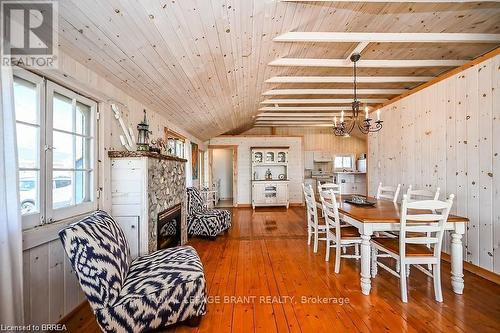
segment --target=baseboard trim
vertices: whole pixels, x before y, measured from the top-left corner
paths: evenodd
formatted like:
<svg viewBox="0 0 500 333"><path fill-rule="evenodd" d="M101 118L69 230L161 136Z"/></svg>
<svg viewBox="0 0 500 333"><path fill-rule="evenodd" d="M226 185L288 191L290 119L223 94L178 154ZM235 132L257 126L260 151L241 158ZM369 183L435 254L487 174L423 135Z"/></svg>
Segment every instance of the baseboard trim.
<svg viewBox="0 0 500 333"><path fill-rule="evenodd" d="M58 321L58 324L63 324L69 321L70 318L75 316L75 314L83 308L88 302L89 301L85 300L78 305L72 310L64 316Z"/></svg>
<svg viewBox="0 0 500 333"><path fill-rule="evenodd" d="M289 206L292 207L303 207L304 205L304 203L290 203ZM250 204L239 204L238 203L237 208L248 208L253 206ZM275 207L279 207L281 206L277 206ZM271 205L270 207L272 207Z"/></svg>
<svg viewBox="0 0 500 333"><path fill-rule="evenodd" d="M467 271L477 275L483 278L499 285L500 285L500 275L473 264L470 263L464 260L463 264L463 268ZM450 255L446 253L442 253L442 259L446 261L451 263L451 259Z"/></svg>
<svg viewBox="0 0 500 333"><path fill-rule="evenodd" d="M237 208L250 208L253 206L250 204L239 204L238 203Z"/></svg>

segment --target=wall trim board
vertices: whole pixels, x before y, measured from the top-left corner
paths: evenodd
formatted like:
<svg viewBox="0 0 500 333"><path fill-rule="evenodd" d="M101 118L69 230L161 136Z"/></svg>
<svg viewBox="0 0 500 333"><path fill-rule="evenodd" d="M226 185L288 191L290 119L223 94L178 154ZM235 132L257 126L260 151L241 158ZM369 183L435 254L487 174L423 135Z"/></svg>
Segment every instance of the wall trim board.
<svg viewBox="0 0 500 333"><path fill-rule="evenodd" d="M433 79L422 84L404 93L393 98L386 102L379 105L373 107L370 111L370 113L374 112L381 108L386 107L402 99L412 95L422 90L438 83L442 81L466 70L478 64L496 56L500 54L500 47L499 47L466 63L461 66L457 67L446 72L438 76Z"/></svg>
<svg viewBox="0 0 500 333"><path fill-rule="evenodd" d="M294 138L303 137L303 135L261 135L257 134L253 135L247 134L243 134L245 135L220 135L214 138L242 138L247 137L252 138L259 137L278 138Z"/></svg>
<svg viewBox="0 0 500 333"><path fill-rule="evenodd" d="M463 266L464 270L479 276L483 278L499 285L500 285L500 275L480 267L476 265L470 263L466 261L463 261ZM449 254L442 252L442 259L447 262L451 264L451 258Z"/></svg>

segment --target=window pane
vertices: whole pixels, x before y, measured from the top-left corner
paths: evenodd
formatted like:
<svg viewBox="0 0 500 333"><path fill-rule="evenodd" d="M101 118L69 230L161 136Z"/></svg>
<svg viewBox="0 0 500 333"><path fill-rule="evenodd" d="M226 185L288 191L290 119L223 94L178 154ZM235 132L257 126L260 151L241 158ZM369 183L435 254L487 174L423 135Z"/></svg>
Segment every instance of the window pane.
<svg viewBox="0 0 500 333"><path fill-rule="evenodd" d="M89 155L90 149L91 139L87 139L80 137L76 136L75 138L76 144L76 148L75 161L74 168L77 169L83 169L90 168L90 153Z"/></svg>
<svg viewBox="0 0 500 333"><path fill-rule="evenodd" d="M75 132L82 135L89 136L90 136L90 122L91 108L88 106L79 102L77 102L76 109L76 125Z"/></svg>
<svg viewBox="0 0 500 333"><path fill-rule="evenodd" d="M53 144L54 148L53 153L53 167L56 168L73 169L75 164L74 161L74 141L76 137L74 135L53 131Z"/></svg>
<svg viewBox="0 0 500 333"><path fill-rule="evenodd" d="M335 159L335 168L342 168L343 160L342 156L336 156Z"/></svg>
<svg viewBox="0 0 500 333"><path fill-rule="evenodd" d="M53 125L54 129L56 129L73 132L73 115L72 100L60 94L54 93L53 104Z"/></svg>
<svg viewBox="0 0 500 333"><path fill-rule="evenodd" d="M343 160L343 167L346 168L351 168L352 166L352 161L351 157L344 157Z"/></svg>
<svg viewBox="0 0 500 333"><path fill-rule="evenodd" d="M21 215L25 215L39 212L39 171L19 171L19 183L21 211Z"/></svg>
<svg viewBox="0 0 500 333"><path fill-rule="evenodd" d="M90 184L89 180L90 178L90 172L78 171L77 171L73 174L75 174L75 200L76 204L78 204L91 200L88 190L87 184Z"/></svg>
<svg viewBox="0 0 500 333"><path fill-rule="evenodd" d="M33 124L39 124L38 110L38 106L37 89L36 85L32 83L14 76L14 98L16 118L17 121L21 121Z"/></svg>
<svg viewBox="0 0 500 333"><path fill-rule="evenodd" d="M53 208L56 209L70 206L74 205L74 190L73 171L53 171L53 182L52 186L53 200Z"/></svg>
<svg viewBox="0 0 500 333"><path fill-rule="evenodd" d="M18 152L19 164L19 168L39 168L39 128L31 126L17 123L19 124L16 125L17 137Z"/></svg>

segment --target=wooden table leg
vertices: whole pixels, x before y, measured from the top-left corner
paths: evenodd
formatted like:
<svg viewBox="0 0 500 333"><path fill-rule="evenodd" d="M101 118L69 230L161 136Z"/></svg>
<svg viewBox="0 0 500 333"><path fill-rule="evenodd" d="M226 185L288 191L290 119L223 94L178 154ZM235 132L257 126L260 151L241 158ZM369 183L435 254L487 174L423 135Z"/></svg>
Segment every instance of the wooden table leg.
<svg viewBox="0 0 500 333"><path fill-rule="evenodd" d="M454 230L451 235L451 282L453 290L457 294L463 294L464 285L463 272L463 251L462 236L463 232L458 230Z"/></svg>
<svg viewBox="0 0 500 333"><path fill-rule="evenodd" d="M372 232L367 231L363 231L361 236L362 240L361 245L361 290L364 295L369 295L371 287L371 250L370 241Z"/></svg>

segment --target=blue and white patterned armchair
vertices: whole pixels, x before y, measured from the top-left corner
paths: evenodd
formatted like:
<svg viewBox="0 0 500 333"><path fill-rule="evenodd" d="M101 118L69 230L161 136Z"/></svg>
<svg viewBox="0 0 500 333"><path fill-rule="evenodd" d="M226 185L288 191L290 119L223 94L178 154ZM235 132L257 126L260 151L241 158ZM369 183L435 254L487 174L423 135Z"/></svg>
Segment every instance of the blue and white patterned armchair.
<svg viewBox="0 0 500 333"><path fill-rule="evenodd" d="M208 209L198 189L192 187L187 189L188 211L187 223L188 225L188 235L215 237L220 233L230 228L231 226L231 214L228 210Z"/></svg>
<svg viewBox="0 0 500 333"><path fill-rule="evenodd" d="M206 286L202 263L196 251L190 246L177 247L159 251L137 258L130 262L129 247L123 232L117 223L105 211L96 211L91 215L61 230L59 234L64 248L84 292L93 310L101 329L105 332L143 332L181 322L196 326L206 312Z"/></svg>

